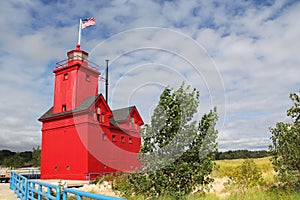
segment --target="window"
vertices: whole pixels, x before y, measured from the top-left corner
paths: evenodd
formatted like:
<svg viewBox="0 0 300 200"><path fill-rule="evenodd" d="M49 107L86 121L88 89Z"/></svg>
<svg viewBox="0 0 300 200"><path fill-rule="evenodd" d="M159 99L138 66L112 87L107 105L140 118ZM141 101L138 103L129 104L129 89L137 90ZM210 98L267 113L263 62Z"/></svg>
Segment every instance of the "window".
<svg viewBox="0 0 300 200"><path fill-rule="evenodd" d="M102 140L105 141L107 140L106 135L104 132L102 135Z"/></svg>
<svg viewBox="0 0 300 200"><path fill-rule="evenodd" d="M97 114L97 121L102 122L106 121L105 120L105 118L104 114L100 115L101 114Z"/></svg>
<svg viewBox="0 0 300 200"><path fill-rule="evenodd" d="M55 171L58 171L59 169L59 167L57 166L55 166Z"/></svg>
<svg viewBox="0 0 300 200"><path fill-rule="evenodd" d="M99 106L96 111L97 119L97 121L100 121L100 116L101 110Z"/></svg>
<svg viewBox="0 0 300 200"><path fill-rule="evenodd" d="M121 143L124 143L125 141L125 140L124 136L121 136Z"/></svg>
<svg viewBox="0 0 300 200"><path fill-rule="evenodd" d="M135 121L133 116L131 119L131 128L134 129L135 129Z"/></svg>
<svg viewBox="0 0 300 200"><path fill-rule="evenodd" d="M64 76L64 80L67 80L68 78L68 73L65 73Z"/></svg>
<svg viewBox="0 0 300 200"><path fill-rule="evenodd" d="M67 111L67 108L65 104L63 105L62 106L62 112L63 112Z"/></svg>
<svg viewBox="0 0 300 200"><path fill-rule="evenodd" d="M108 167L104 164L103 167L105 169Z"/></svg>
<svg viewBox="0 0 300 200"><path fill-rule="evenodd" d="M86 74L86 81L90 81L90 75L88 74Z"/></svg>
<svg viewBox="0 0 300 200"><path fill-rule="evenodd" d="M104 114L101 115L101 111L100 107L98 107L96 112L97 114L96 113L97 117L97 121L102 122L104 122Z"/></svg>
<svg viewBox="0 0 300 200"><path fill-rule="evenodd" d="M69 170L70 170L70 166L67 166L66 169Z"/></svg>
<svg viewBox="0 0 300 200"><path fill-rule="evenodd" d="M129 138L128 141L129 144L132 144L132 138Z"/></svg>
<svg viewBox="0 0 300 200"><path fill-rule="evenodd" d="M114 135L112 135L112 141L115 142L116 140L116 136Z"/></svg>

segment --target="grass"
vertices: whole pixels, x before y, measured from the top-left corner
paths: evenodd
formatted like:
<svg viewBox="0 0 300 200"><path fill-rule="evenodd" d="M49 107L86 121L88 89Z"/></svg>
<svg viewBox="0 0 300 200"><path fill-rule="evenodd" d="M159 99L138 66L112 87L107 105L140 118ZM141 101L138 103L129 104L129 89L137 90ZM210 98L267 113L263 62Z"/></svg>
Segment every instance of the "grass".
<svg viewBox="0 0 300 200"><path fill-rule="evenodd" d="M232 160L221 160L215 161L216 165L217 165L212 174L212 177L217 178L222 178L227 176L228 172L229 172L236 169L235 168L242 164L242 162L246 159L236 159ZM274 172L271 161L270 160L271 157L264 157L266 158L262 158L252 159L261 171L263 174L274 173Z"/></svg>
<svg viewBox="0 0 300 200"><path fill-rule="evenodd" d="M226 200L235 200L239 199L248 200L260 199L265 200L275 200L273 199L280 200L296 200L300 199L300 194L295 192L290 192L279 190L270 190L272 189L266 190L256 189L253 189L249 190L245 193L236 192L231 194Z"/></svg>
<svg viewBox="0 0 300 200"><path fill-rule="evenodd" d="M192 194L186 197L186 200L242 200L240 199L247 200L295 200L299 200L300 198L300 194L295 192L289 192L277 190L278 191L264 190L256 189L253 189L249 190L245 193L238 192L234 192L228 196L224 198L222 198L215 194L210 193L205 195L196 194ZM159 200L173 200L173 198L171 197L160 197L156 199ZM143 197L137 197L136 200L145 200L149 198Z"/></svg>
<svg viewBox="0 0 300 200"><path fill-rule="evenodd" d="M300 193L295 192L291 191L285 191L281 189L272 189L275 183L274 177L275 173L272 164L270 160L271 157L252 159L255 163L262 173L262 176L264 180L265 185L246 190L246 192L236 191L233 186L229 185L226 188L223 192L227 192L229 195L224 195L216 193L210 193L203 196L198 196L195 194L188 196L188 200L200 199L207 200L239 200L237 199L251 200L255 199L270 200L276 199L277 200L296 200L300 199ZM222 160L216 161L216 165L217 165L212 174L212 178L218 179L227 178L227 174L235 170L239 166L240 166L245 159L236 159L232 160Z"/></svg>
<svg viewBox="0 0 300 200"><path fill-rule="evenodd" d="M218 191L213 191L207 194L199 193L191 194L185 197L188 200L241 200L239 199L248 200L257 200L255 199L264 200L274 200L272 199L281 200L296 200L300 199L300 193L289 191L285 191L279 188L273 187L276 183L274 179L275 173L269 156L264 158L252 159L262 173L263 180L263 184L258 185L247 189L242 191L240 190L232 183L222 188ZM216 161L216 167L212 173L212 178L219 181L219 183L214 183L222 186L224 182L226 183L228 173L229 174L238 168L237 167L241 165L245 159L237 159L233 160L222 160ZM158 197L157 200L172 200L172 197L164 196L162 197ZM143 196L137 196L133 199L141 200L150 199Z"/></svg>

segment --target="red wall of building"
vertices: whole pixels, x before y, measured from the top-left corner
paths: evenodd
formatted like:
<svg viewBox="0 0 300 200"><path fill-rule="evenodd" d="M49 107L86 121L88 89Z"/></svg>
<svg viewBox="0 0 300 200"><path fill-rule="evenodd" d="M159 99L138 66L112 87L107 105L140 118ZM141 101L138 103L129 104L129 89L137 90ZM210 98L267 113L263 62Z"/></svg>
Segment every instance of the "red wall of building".
<svg viewBox="0 0 300 200"><path fill-rule="evenodd" d="M91 69L91 68L84 67L80 67L77 73L76 93L76 97L74 98L75 102L75 108L77 108L87 97L92 96L96 96L98 93L98 77L100 73ZM88 80L86 76L87 75L89 76Z"/></svg>
<svg viewBox="0 0 300 200"><path fill-rule="evenodd" d="M135 169L140 167L140 163L137 159L141 143L141 138L140 140L139 134L130 135L122 130L105 126L103 125L95 124L89 126L88 143L88 147L90 155L89 160L89 172L113 172L118 171L125 172L132 171ZM131 142L129 142L129 138L131 138Z"/></svg>
<svg viewBox="0 0 300 200"><path fill-rule="evenodd" d="M65 68L60 68L53 71L55 74L54 100L53 109L53 113L59 113L63 111L62 108L63 105L66 105L67 111L76 109L87 97L92 96L96 96L98 93L98 77L100 73L90 68L84 67L76 64L72 66ZM86 78L88 74L88 79Z"/></svg>
<svg viewBox="0 0 300 200"><path fill-rule="evenodd" d="M86 180L88 171L88 153L86 148L84 144L87 139L87 124L82 123L75 126L73 118L69 118L65 119L57 120L56 121L43 124L43 128L41 164L41 179L58 179L62 178L67 179L79 179Z"/></svg>
<svg viewBox="0 0 300 200"><path fill-rule="evenodd" d="M56 120L43 123L43 128L41 166L41 179L70 179L87 180L88 173L111 172L117 172L115 171L125 172L132 171L140 167L140 163L137 158L141 143L141 139L139 133L135 131L128 135L128 130L126 131L108 126L99 124L99 122L92 119L92 113L76 116L74 119L71 114L69 118L56 119Z"/></svg>

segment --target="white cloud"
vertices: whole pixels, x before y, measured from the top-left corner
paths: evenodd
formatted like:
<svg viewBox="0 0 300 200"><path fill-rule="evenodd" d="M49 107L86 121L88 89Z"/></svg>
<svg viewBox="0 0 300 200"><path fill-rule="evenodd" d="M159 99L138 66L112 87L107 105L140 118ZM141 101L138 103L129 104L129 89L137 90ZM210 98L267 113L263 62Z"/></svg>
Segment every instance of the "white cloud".
<svg viewBox="0 0 300 200"><path fill-rule="evenodd" d="M269 141L268 126L274 126L276 121L287 120L285 113L291 103L288 98L289 93L299 91L300 82L298 77L300 61L298 54L300 47L298 40L300 33L298 23L300 4L283 1L268 2L237 1L216 2L208 1L170 1L166 2L152 1L130 1L90 2L88 7L84 2L76 1L48 2L24 0L26 1L0 2L0 26L2 30L0 40L0 108L1 112L0 135L0 148L8 148L14 150L27 150L40 144L40 124L36 119L52 105L53 91L53 77L52 70L56 62L65 58L67 51L75 47L79 18L94 16L98 22L96 26L83 30L82 48L89 51L91 60L101 65L101 71L104 72L105 59L110 59L110 94L112 107L119 107L136 104L145 119L149 119L152 111L164 86L169 84L176 88L184 80L201 90L200 114L206 112L213 106L217 106L221 116L218 126L220 130L219 141L221 149L252 149L267 148ZM143 27L159 27L163 29L147 28ZM222 130L222 120L226 119ZM226 95L226 103L224 97L224 91Z"/></svg>

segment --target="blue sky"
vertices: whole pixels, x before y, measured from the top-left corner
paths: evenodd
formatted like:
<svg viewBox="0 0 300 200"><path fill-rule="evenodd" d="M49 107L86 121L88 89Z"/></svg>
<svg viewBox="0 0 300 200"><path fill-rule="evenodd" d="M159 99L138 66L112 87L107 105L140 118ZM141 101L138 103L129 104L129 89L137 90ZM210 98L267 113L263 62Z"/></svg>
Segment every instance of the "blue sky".
<svg viewBox="0 0 300 200"><path fill-rule="evenodd" d="M36 120L53 104L53 69L56 62L66 58L66 52L74 48L77 43L79 18L96 17L97 25L83 30L81 47L91 54L89 59L103 66L100 70L104 73L105 59L110 59L110 106L114 109L135 104L147 123L164 87L169 84L176 89L183 81L199 89L201 94L198 118L215 106L217 107L220 117L218 124L219 134L219 150L240 149L268 149L270 135L268 128L279 121L287 121L286 111L291 105L289 93L299 91L300 58L299 54L300 46L299 38L300 34L299 18L300 2L296 1L165 1L41 1L19 0L19 1L0 1L0 25L1 29L0 46L0 118L0 149L10 149L16 151L30 150L41 143L41 124ZM101 83L99 92L103 92L103 83Z"/></svg>

